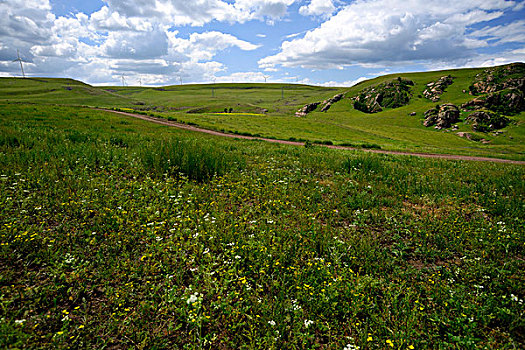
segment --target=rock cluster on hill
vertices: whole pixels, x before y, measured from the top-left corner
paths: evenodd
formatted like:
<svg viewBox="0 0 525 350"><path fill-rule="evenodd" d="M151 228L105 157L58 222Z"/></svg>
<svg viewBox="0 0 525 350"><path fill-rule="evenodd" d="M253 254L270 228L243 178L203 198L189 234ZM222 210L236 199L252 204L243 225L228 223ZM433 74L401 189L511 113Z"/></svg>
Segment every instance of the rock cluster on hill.
<svg viewBox="0 0 525 350"><path fill-rule="evenodd" d="M315 110L320 104L320 102L315 102L313 103L307 104L297 111L295 114L296 117L303 117L307 116L307 114Z"/></svg>
<svg viewBox="0 0 525 350"><path fill-rule="evenodd" d="M437 102L447 87L453 83L453 78L451 75L447 75L440 78L436 81L428 83L426 88L423 92L423 96L428 99L434 102Z"/></svg>
<svg viewBox="0 0 525 350"><path fill-rule="evenodd" d="M453 104L447 103L445 104L439 105L434 108L430 109L425 112L425 117L424 126L428 127L433 125L437 129L449 128L452 124L457 122L459 119L460 112L458 107Z"/></svg>
<svg viewBox="0 0 525 350"><path fill-rule="evenodd" d="M343 92L334 96L333 97L322 102L316 102L307 104L297 111L295 114L296 117L303 117L307 116L307 114L317 109L320 104L321 106L321 112L325 112L329 110L334 103L339 102L344 96Z"/></svg>
<svg viewBox="0 0 525 350"><path fill-rule="evenodd" d="M466 118L465 123L472 123L474 131L488 132L496 129L500 129L506 127L510 120L496 113L491 112L487 111L477 111L472 113Z"/></svg>
<svg viewBox="0 0 525 350"><path fill-rule="evenodd" d="M327 100L326 100L321 103L322 107L321 108L321 112L325 112L329 110L333 104L341 100L344 96L343 92L342 94L338 94Z"/></svg>
<svg viewBox="0 0 525 350"><path fill-rule="evenodd" d="M488 69L477 75L474 82L469 88L470 94L477 97L461 106L465 110L475 110L483 108L508 115L518 113L525 110L525 64L521 63L515 63L510 65Z"/></svg>
<svg viewBox="0 0 525 350"><path fill-rule="evenodd" d="M485 108L495 112L499 112L507 115L518 113L525 110L525 79L523 79L524 85L518 88L507 89L490 93L488 95L475 98L472 100L465 103L460 107L464 110L475 110Z"/></svg>
<svg viewBox="0 0 525 350"><path fill-rule="evenodd" d="M385 108L395 108L407 105L411 96L410 87L415 84L410 80L399 78L395 80L362 90L359 95L353 98L354 102L354 108L366 113L374 113L382 111Z"/></svg>

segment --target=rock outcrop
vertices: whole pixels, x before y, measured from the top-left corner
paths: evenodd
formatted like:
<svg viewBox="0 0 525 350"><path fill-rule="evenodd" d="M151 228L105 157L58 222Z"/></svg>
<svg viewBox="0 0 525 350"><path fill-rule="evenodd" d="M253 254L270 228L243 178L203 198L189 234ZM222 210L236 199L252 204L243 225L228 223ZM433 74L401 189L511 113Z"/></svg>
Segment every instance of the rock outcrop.
<svg viewBox="0 0 525 350"><path fill-rule="evenodd" d="M423 92L423 96L428 99L434 102L437 102L447 87L453 83L453 78L451 75L447 75L440 78L436 81L428 83L426 88Z"/></svg>
<svg viewBox="0 0 525 350"><path fill-rule="evenodd" d="M509 119L502 116L498 114L487 111L477 111L472 113L466 118L465 123L471 123L474 131L487 132L497 129L500 129L506 127L510 121Z"/></svg>
<svg viewBox="0 0 525 350"><path fill-rule="evenodd" d="M474 83L469 88L469 93L472 95L476 95L492 93L498 91L508 89L517 89L523 92L525 87L525 63L515 63L506 66L491 68L484 71L476 75Z"/></svg>
<svg viewBox="0 0 525 350"><path fill-rule="evenodd" d="M313 111L320 105L320 102L315 102L313 103L307 104L297 111L295 114L296 117L306 117L308 113L312 112Z"/></svg>
<svg viewBox="0 0 525 350"><path fill-rule="evenodd" d="M366 113L374 113L382 111L385 108L396 108L406 105L410 100L411 94L410 87L414 85L412 81L404 79L399 78L388 83L381 84L362 90L359 95L353 98L354 102L354 108Z"/></svg>
<svg viewBox="0 0 525 350"><path fill-rule="evenodd" d="M425 117L424 126L428 127L433 125L437 129L449 128L452 124L456 123L459 119L460 112L458 107L453 104L447 103L435 107L425 112Z"/></svg>
<svg viewBox="0 0 525 350"><path fill-rule="evenodd" d="M525 64L521 63L516 63L510 65L488 69L476 76L475 81L469 88L470 94L474 96L480 96L460 106L465 110L488 109L492 111L507 114L514 114L525 110Z"/></svg>
<svg viewBox="0 0 525 350"><path fill-rule="evenodd" d="M326 100L321 103L321 112L325 112L329 110L333 104L340 101L344 96L343 92L342 94L338 94L327 100Z"/></svg>
<svg viewBox="0 0 525 350"><path fill-rule="evenodd" d="M505 90L497 91L484 96L478 97L463 104L461 108L466 111L471 110L485 109L509 115L515 114L525 110L525 93L517 89L509 89Z"/></svg>

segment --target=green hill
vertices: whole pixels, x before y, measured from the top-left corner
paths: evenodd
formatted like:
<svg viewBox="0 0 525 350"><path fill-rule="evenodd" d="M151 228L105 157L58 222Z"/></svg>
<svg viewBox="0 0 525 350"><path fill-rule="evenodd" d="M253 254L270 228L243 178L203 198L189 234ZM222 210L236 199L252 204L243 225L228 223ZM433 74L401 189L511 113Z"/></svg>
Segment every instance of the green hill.
<svg viewBox="0 0 525 350"><path fill-rule="evenodd" d="M136 104L137 102L126 97L109 92L92 86L76 80L63 78L0 78L0 102L16 102L46 104L76 105L97 106L109 107L116 106L127 106Z"/></svg>
<svg viewBox="0 0 525 350"><path fill-rule="evenodd" d="M487 156L523 160L525 156L525 113L517 109L500 108L510 96L508 88L518 91L519 87L505 85L506 78L523 79L522 64L515 64L500 67L450 70L418 73L391 74L362 82L350 88L330 88L288 84L201 84L158 87L94 87L71 79L24 79L6 78L0 79L0 102L22 102L126 108L219 131L281 139L306 140L345 145L372 147L391 150ZM437 105L452 104L458 107L460 120L439 124L448 126L440 130L424 126L425 113ZM480 120L476 124L466 120L473 111L469 106L461 108L467 102L491 113L483 114L486 119L497 113L496 119L507 121L500 130L493 130L490 119ZM369 114L356 109L356 98L361 95L362 101L376 101L379 90L380 108ZM343 93L344 97L324 108L329 99ZM296 117L296 111L309 109L303 117ZM396 81L410 81L400 89ZM498 93L489 92L491 81ZM389 85L391 91L380 91ZM512 74L504 74L512 68Z"/></svg>

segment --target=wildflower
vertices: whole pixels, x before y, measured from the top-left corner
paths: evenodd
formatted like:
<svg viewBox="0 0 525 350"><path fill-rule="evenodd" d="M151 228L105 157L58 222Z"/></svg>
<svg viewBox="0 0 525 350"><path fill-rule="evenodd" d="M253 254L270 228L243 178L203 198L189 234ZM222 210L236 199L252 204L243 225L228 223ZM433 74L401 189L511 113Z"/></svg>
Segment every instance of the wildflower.
<svg viewBox="0 0 525 350"><path fill-rule="evenodd" d="M360 349L360 347L356 345L351 344L347 344L344 348L343 350L356 350Z"/></svg>
<svg viewBox="0 0 525 350"><path fill-rule="evenodd" d="M273 320L271 320L267 322L269 323L268 324L272 325L270 326L275 326L276 324L277 323Z"/></svg>
<svg viewBox="0 0 525 350"><path fill-rule="evenodd" d="M311 320L304 320L304 324L306 328L307 328L315 322Z"/></svg>
<svg viewBox="0 0 525 350"><path fill-rule="evenodd" d="M386 344L390 346L390 347L394 347L394 345L392 341L388 339L386 340Z"/></svg>
<svg viewBox="0 0 525 350"><path fill-rule="evenodd" d="M190 304L192 305L194 304L198 301L199 293L197 292L193 294L186 300L186 302L189 306Z"/></svg>

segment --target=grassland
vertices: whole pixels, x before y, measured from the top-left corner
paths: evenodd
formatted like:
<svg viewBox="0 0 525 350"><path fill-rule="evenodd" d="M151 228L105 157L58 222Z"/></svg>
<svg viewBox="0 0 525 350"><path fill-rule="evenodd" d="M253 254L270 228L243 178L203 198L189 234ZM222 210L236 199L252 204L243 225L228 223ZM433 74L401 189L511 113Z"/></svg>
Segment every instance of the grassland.
<svg viewBox="0 0 525 350"><path fill-rule="evenodd" d="M0 79L0 102L26 102L69 105L81 105L111 108L120 107L224 132L259 136L271 138L328 142L338 145L349 145L380 148L386 150L469 155L520 160L525 160L525 113L510 116L511 122L500 134L473 132L472 126L462 122L458 123L459 129L454 132L423 127L424 112L437 104L421 96L427 83L447 74L454 76L454 83L447 88L439 103L449 102L459 105L473 98L467 92L474 78L483 69L463 69L437 72L396 74L381 77L363 82L351 88L327 88L288 84L225 84L169 86L156 88L140 87L93 87L70 80L43 79L38 80ZM392 80L400 76L416 83L411 92L412 96L409 105L373 114L367 114L353 109L351 98L357 95L362 89ZM325 100L339 93L346 93L346 98L336 104L327 112L314 111L304 118L295 118L294 113L306 103ZM460 137L455 132L469 132L472 136L472 140ZM462 121L468 115L462 112ZM480 143L484 138L489 144Z"/></svg>
<svg viewBox="0 0 525 350"><path fill-rule="evenodd" d="M215 137L157 125L88 108L59 106L47 94L71 94L71 90L44 92L40 106L24 92L7 104L4 90L0 110L0 348L95 348L266 349L512 349L525 347L524 278L525 174L523 166L477 162L431 160L405 156L375 155L313 147L297 147ZM92 106L148 107L155 104L128 105L146 97L96 91L102 95L93 96ZM352 125L358 116L336 116L337 110L346 110L344 101L327 114L314 113L308 118ZM380 126L358 133L364 142L380 142ZM182 118L213 118L212 107L203 114L164 111ZM289 118L273 114L270 103L265 117L251 115L229 116L244 121L253 118ZM312 137L334 140L336 127L327 127L326 136L312 129ZM403 123L410 118L387 110L383 116ZM300 136L304 129L286 134L273 125L273 136ZM61 95L61 102L83 105L88 103ZM413 129L444 136L453 136L414 125ZM316 99L335 92L314 89ZM166 93L149 89L139 94ZM512 129L517 139L521 129L517 126ZM381 116L364 116L370 122ZM425 108L410 106L419 113Z"/></svg>

